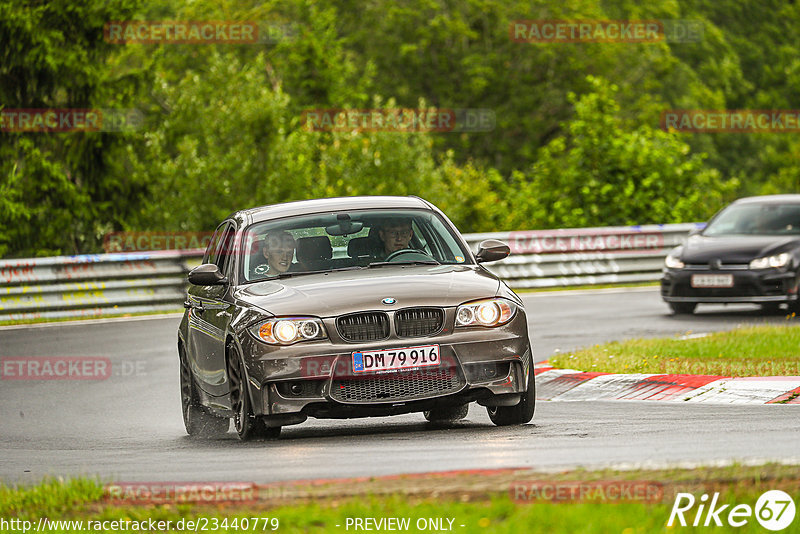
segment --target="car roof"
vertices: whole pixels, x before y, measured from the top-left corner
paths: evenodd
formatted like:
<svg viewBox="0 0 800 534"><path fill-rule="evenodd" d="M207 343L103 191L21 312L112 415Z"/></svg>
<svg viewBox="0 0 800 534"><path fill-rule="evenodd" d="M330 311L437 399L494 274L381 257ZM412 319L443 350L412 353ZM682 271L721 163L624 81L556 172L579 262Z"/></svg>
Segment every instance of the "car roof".
<svg viewBox="0 0 800 534"><path fill-rule="evenodd" d="M778 195L768 195L749 197L742 198L735 201L736 204L753 204L776 203L800 203L800 194L782 194Z"/></svg>
<svg viewBox="0 0 800 534"><path fill-rule="evenodd" d="M429 203L419 197L411 196L351 196L305 200L269 205L237 211L229 217L247 225L268 220L299 215L332 211L367 209L402 209L406 208L427 209L433 208Z"/></svg>

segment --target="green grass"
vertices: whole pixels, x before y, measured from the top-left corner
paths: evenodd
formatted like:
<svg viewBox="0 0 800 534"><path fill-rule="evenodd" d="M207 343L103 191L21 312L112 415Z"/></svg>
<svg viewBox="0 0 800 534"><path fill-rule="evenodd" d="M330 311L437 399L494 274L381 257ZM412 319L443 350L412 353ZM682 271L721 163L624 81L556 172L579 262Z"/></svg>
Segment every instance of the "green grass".
<svg viewBox="0 0 800 534"><path fill-rule="evenodd" d="M715 333L700 337L690 331L686 335L670 338L636 339L599 345L552 357L549 361L555 367L591 371L615 373L697 374L731 376L800 376L800 328L790 323L785 325L738 328L732 331Z"/></svg>
<svg viewBox="0 0 800 534"><path fill-rule="evenodd" d="M550 533L641 533L704 530L676 526L665 529L676 493L687 492L698 498L704 493L719 492L721 503L754 505L759 496L767 490L780 489L795 497L800 489L800 466L767 465L760 466L731 466L718 468L614 471L573 471L550 474L530 472L449 477L401 477L399 481L403 490L387 489L398 484L398 479L369 479L360 484L345 481L299 488L292 486L296 497L277 503L262 498L250 505L179 505L118 506L104 500L100 482L84 479L64 481L50 480L35 486L14 488L0 485L0 518L29 520L36 524L41 517L57 520L91 520L170 521L174 524L183 519L204 518L210 522L227 520L229 528L210 528L204 532L242 532L229 527L236 518L277 518L279 526L275 532L355 532L353 528L345 529L347 518L411 518L410 532L418 532L415 525L419 518L453 518L453 532ZM508 489L511 483L532 480L556 484L560 481L647 481L663 485L663 498L656 502L598 500L553 502L546 500L523 502L511 500ZM753 517L738 532L764 532ZM783 532L800 532L800 518ZM271 531L272 522L265 530L261 519L257 532ZM63 528L52 532L72 532L76 530Z"/></svg>

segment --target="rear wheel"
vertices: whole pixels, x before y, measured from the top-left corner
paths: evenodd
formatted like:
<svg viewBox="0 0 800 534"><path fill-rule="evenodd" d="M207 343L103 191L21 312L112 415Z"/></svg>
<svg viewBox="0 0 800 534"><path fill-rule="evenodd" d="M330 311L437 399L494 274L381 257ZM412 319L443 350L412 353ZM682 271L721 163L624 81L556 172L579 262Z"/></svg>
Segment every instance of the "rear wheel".
<svg viewBox="0 0 800 534"><path fill-rule="evenodd" d="M533 418L535 407L535 383L532 371L528 378L529 382L520 402L514 406L509 406L487 407L488 414L493 423L498 426L519 425L528 423Z"/></svg>
<svg viewBox="0 0 800 534"><path fill-rule="evenodd" d="M468 415L469 403L457 406L437 408L429 411L423 412L425 418L430 422L438 423L443 422L452 422L464 419Z"/></svg>
<svg viewBox="0 0 800 534"><path fill-rule="evenodd" d="M180 369L180 383L183 419L186 431L191 436L207 438L215 438L224 436L228 431L231 421L227 418L218 417L210 413L200 402L195 387L192 372L184 350L181 345L179 349Z"/></svg>
<svg viewBox="0 0 800 534"><path fill-rule="evenodd" d="M278 438L282 427L267 427L262 418L254 415L252 410L248 388L244 373L242 361L235 350L228 350L228 375L230 387L230 398L232 409L234 413L234 427L240 439L244 441L255 439L263 439Z"/></svg>
<svg viewBox="0 0 800 534"><path fill-rule="evenodd" d="M674 314L693 314L698 303L688 302L670 302L669 305Z"/></svg>

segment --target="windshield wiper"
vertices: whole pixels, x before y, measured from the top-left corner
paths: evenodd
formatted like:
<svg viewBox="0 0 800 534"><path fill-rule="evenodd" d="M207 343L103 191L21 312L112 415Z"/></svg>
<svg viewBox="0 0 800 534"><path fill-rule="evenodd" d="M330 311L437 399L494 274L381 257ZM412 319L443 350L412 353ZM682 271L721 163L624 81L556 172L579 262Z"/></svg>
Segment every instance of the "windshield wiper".
<svg viewBox="0 0 800 534"><path fill-rule="evenodd" d="M368 265L369 268L375 267L379 267L389 265L440 265L440 263L435 260L413 260L411 261L387 262L373 262Z"/></svg>
<svg viewBox="0 0 800 534"><path fill-rule="evenodd" d="M287 271L283 273L278 274L274 279L279 279L291 277L296 275L317 274L350 270L355 270L362 269L365 267L357 266L351 266L347 267L344 267L332 269L317 270L311 271L301 271L291 272Z"/></svg>
<svg viewBox="0 0 800 534"><path fill-rule="evenodd" d="M351 266L331 269L308 271L300 271L292 272L288 271L260 281L273 280L288 278L300 275L319 274L342 271L355 270L392 265L442 265L435 260L414 260L412 261L388 262L376 262L370 263L367 267L361 266Z"/></svg>
<svg viewBox="0 0 800 534"><path fill-rule="evenodd" d="M303 271L291 272L287 271L279 274L272 279L280 279L292 277L297 275L316 274L330 272L330 270L318 270L314 271Z"/></svg>

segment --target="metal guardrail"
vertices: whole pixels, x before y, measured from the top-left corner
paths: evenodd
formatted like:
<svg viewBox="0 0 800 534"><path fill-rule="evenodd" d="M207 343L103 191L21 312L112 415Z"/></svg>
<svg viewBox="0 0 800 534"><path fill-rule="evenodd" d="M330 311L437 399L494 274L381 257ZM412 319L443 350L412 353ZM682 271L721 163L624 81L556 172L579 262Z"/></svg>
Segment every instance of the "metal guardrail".
<svg viewBox="0 0 800 534"><path fill-rule="evenodd" d="M23 259L0 260L0 321L9 320L111 315L146 312L172 311L180 308L185 298L186 273L201 262L202 250L104 254ZM465 238L474 251L483 239L498 239L509 243L513 254L504 260L486 265L491 271L502 278L513 288L540 288L561 286L653 281L659 278L664 258L669 250L683 241L690 230L703 224L682 224L465 234Z"/></svg>
<svg viewBox="0 0 800 534"><path fill-rule="evenodd" d="M507 259L486 265L489 270L504 279L511 288L543 288L564 286L643 282L659 280L664 260L669 250L683 242L691 229L703 229L706 223L688 223L682 224L648 225L621 227L587 228L476 234L464 235L472 249L476 250L479 242L485 239L497 239L509 243L512 253Z"/></svg>
<svg viewBox="0 0 800 534"><path fill-rule="evenodd" d="M0 321L26 319L96 316L177 310L185 299L186 273L200 263L203 252L199 250L184 251L158 251L143 253L123 253L0 260Z"/></svg>

